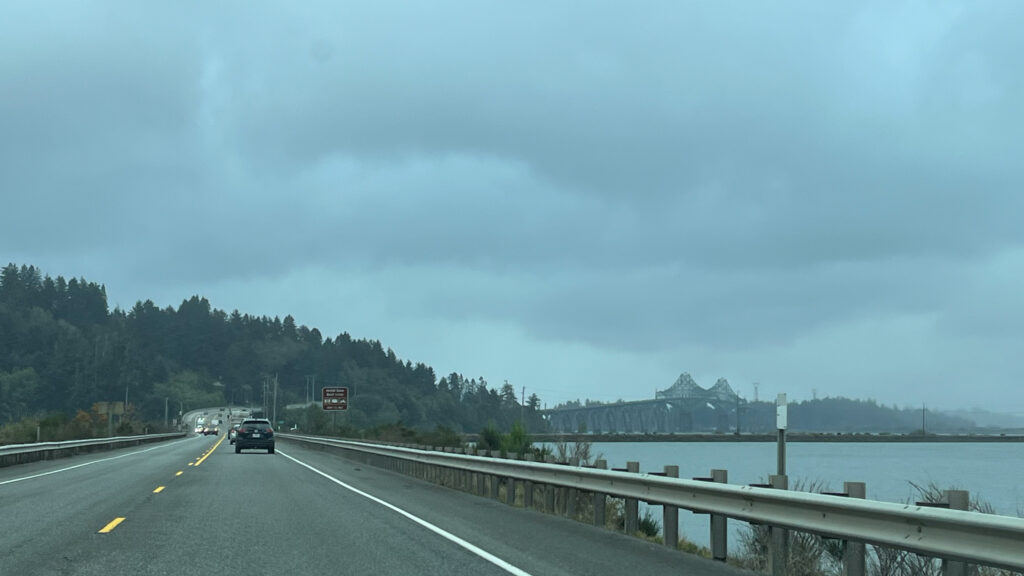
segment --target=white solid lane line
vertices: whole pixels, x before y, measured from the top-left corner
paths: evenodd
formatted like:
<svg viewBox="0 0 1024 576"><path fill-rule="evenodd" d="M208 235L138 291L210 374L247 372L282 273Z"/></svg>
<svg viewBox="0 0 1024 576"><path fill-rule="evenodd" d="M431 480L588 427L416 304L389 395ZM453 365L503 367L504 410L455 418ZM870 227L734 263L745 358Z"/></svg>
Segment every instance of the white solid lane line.
<svg viewBox="0 0 1024 576"><path fill-rule="evenodd" d="M276 453L316 473L342 487L383 506L405 517L495 565L511 574L518 576L531 576L529 573L468 542L453 534L383 500L350 485L336 478L278 450Z"/></svg>
<svg viewBox="0 0 1024 576"><path fill-rule="evenodd" d="M0 481L0 486L26 480L37 478L71 470L94 464L118 459L159 449L179 442L183 440L172 441L142 450L116 456L96 460L60 469L42 473L13 479L4 481Z"/></svg>

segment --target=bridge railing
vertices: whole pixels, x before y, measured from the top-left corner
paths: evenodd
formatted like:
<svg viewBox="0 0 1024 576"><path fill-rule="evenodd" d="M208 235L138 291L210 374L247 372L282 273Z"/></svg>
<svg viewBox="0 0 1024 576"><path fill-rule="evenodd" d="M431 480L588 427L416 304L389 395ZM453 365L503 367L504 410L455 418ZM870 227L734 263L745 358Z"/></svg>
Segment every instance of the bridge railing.
<svg viewBox="0 0 1024 576"><path fill-rule="evenodd" d="M48 459L52 459L100 450L106 450L120 448L161 441L173 438L184 437L184 432L113 437L97 439L75 440L59 442L45 442L30 444L17 444L0 446L0 467Z"/></svg>
<svg viewBox="0 0 1024 576"><path fill-rule="evenodd" d="M873 501L830 495L796 492L770 487L735 485L649 474L459 454L406 445L389 445L278 433L279 438L343 450L351 458L425 479L457 485L476 493L498 498L500 484L505 486L509 504L515 501L516 486L542 485L687 510L742 520L776 529L775 540L789 529L852 542L900 549L947 560L947 574L957 573L964 562L1024 572L1024 519L928 506ZM777 561L772 574L785 574ZM863 556L848 565L863 566ZM775 477L785 487L785 477Z"/></svg>

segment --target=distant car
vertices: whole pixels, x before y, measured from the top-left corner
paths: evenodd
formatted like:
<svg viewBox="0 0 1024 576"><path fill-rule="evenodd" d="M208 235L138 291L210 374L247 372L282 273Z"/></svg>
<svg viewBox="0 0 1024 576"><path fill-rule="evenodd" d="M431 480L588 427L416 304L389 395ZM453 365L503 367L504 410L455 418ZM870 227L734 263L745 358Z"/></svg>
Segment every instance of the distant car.
<svg viewBox="0 0 1024 576"><path fill-rule="evenodd" d="M198 434L203 434L204 432L204 426L200 425L197 425L195 428L195 433Z"/></svg>
<svg viewBox="0 0 1024 576"><path fill-rule="evenodd" d="M265 419L246 419L240 425L237 432L234 444L236 453L240 453L244 449L266 449L268 454L274 454L275 448L274 432L269 420Z"/></svg>
<svg viewBox="0 0 1024 576"><path fill-rule="evenodd" d="M230 444L234 444L236 439L238 430L241 424L234 424L229 431L229 440Z"/></svg>
<svg viewBox="0 0 1024 576"><path fill-rule="evenodd" d="M203 428L202 433L204 435L219 435L219 428L215 426L207 426Z"/></svg>

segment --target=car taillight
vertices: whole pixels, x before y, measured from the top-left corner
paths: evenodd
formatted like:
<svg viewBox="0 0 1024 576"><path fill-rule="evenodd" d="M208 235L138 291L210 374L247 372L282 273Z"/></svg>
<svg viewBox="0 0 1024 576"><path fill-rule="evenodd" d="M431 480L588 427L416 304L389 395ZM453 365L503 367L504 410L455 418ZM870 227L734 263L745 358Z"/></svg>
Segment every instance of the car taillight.
<svg viewBox="0 0 1024 576"><path fill-rule="evenodd" d="M270 427L268 427L266 431L268 435L269 434L273 434L274 432L272 428Z"/></svg>

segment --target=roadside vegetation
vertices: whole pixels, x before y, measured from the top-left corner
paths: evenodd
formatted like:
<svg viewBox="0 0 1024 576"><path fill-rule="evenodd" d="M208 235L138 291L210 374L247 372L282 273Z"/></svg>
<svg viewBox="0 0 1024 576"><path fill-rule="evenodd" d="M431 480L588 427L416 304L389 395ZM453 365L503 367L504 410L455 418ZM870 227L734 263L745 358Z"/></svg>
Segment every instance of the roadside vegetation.
<svg viewBox="0 0 1024 576"><path fill-rule="evenodd" d="M108 423L106 414L102 414L94 407L89 411L80 410L71 418L61 412L52 413L36 417L28 417L0 426L0 445L33 443L37 442L56 442L107 437L110 432L118 436L171 431L162 427L162 422L146 422L139 419L137 415L130 412L120 422L115 415L113 423Z"/></svg>
<svg viewBox="0 0 1024 576"><path fill-rule="evenodd" d="M841 576L843 572L842 561L844 549L842 541L826 538L803 532L789 531L789 562L787 574L791 576ZM867 546L867 574L874 576L942 576L942 560L891 548ZM768 572L769 529L765 526L748 526L741 536L738 552L730 557L730 563L740 567L760 572ZM914 501L937 503L944 502L944 491L933 483L923 486L911 483L918 494ZM797 482L793 490L809 492L829 492L828 487L818 482ZM985 567L976 567L975 576L1020 576L1020 573ZM969 505L969 510L990 514L995 512L989 503L972 498Z"/></svg>

